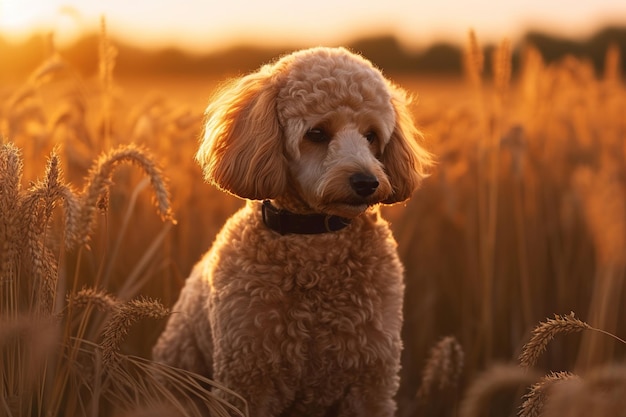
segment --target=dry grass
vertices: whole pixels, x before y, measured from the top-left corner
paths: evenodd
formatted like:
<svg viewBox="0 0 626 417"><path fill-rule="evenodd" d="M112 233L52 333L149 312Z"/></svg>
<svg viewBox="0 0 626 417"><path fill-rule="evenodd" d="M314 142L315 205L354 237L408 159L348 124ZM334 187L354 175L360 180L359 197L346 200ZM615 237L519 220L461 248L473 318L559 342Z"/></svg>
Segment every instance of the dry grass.
<svg viewBox="0 0 626 417"><path fill-rule="evenodd" d="M626 182L626 99L618 47L608 49L604 71L597 74L587 61L570 57L548 64L530 44L520 49L522 68L515 73L510 61L517 50L508 40L486 53L473 32L468 42L466 82L398 78L399 83L421 96L414 115L438 159L437 169L406 207L385 209L391 219L407 271L403 363L399 416L511 415L518 409L521 416L623 415L626 343L617 336L626 336L626 299L623 286L626 254ZM181 81L161 80L152 88L114 78L116 55L103 20L98 74L93 80L79 76L50 43L48 58L20 86L0 89L0 415L17 416L201 415L211 409L217 415L246 415L245 402L225 404L211 394L212 380L149 362L149 352L192 265L209 246L222 224L242 203L207 186L193 160L205 102L217 80L198 80L180 92ZM567 314L542 322L556 312L574 310L585 320ZM521 365L492 366L493 362L509 362L520 355Z"/></svg>

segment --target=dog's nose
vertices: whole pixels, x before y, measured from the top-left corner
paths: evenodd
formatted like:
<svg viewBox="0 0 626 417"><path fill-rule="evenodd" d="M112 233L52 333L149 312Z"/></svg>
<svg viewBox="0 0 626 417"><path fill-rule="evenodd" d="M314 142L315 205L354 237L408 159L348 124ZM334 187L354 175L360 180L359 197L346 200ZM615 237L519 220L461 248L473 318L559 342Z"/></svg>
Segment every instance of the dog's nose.
<svg viewBox="0 0 626 417"><path fill-rule="evenodd" d="M350 176L350 183L352 188L358 195L362 197L366 197L374 193L377 188L379 183L376 177L370 174L361 173L357 173Z"/></svg>

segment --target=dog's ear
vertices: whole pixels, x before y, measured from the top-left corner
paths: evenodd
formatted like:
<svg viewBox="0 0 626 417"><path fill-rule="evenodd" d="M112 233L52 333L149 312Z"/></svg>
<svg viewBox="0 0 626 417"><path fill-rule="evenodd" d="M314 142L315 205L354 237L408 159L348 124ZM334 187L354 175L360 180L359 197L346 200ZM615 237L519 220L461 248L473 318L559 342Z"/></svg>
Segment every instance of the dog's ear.
<svg viewBox="0 0 626 417"><path fill-rule="evenodd" d="M410 101L403 89L391 85L392 97L392 103L395 111L396 121L390 140L384 149L381 159L391 184L393 192L383 203L391 204L407 200L419 185L422 179L427 176L426 170L432 163L432 156L417 143L422 140L422 134L415 126L408 106Z"/></svg>
<svg viewBox="0 0 626 417"><path fill-rule="evenodd" d="M286 161L283 151L282 129L278 121L275 102L278 91L273 81L271 67L265 67L257 72L238 79L225 86L214 95L206 111L206 117L203 140L195 157L203 169L205 179L228 192L247 199L262 199L273 198L283 194L287 181Z"/></svg>

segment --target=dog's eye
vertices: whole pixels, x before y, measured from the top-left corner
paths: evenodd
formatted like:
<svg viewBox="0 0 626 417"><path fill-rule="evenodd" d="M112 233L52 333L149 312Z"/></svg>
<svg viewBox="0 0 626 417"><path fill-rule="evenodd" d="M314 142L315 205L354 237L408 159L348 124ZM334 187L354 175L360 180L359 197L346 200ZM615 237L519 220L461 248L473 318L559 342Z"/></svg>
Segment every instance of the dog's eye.
<svg viewBox="0 0 626 417"><path fill-rule="evenodd" d="M318 128L314 128L306 132L305 137L307 140L318 143L321 143L329 141L330 139L329 135L323 130Z"/></svg>
<svg viewBox="0 0 626 417"><path fill-rule="evenodd" d="M373 143L377 138L377 134L375 132L371 131L369 132L368 132L364 135L366 139L369 143Z"/></svg>

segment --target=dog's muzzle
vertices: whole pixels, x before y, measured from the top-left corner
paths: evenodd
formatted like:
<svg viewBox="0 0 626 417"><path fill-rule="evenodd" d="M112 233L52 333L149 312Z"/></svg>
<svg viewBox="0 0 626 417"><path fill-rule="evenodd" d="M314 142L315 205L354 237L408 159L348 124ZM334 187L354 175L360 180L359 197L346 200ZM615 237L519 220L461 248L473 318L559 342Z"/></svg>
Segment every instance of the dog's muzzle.
<svg viewBox="0 0 626 417"><path fill-rule="evenodd" d="M350 176L349 180L352 188L360 197L367 197L374 193L378 187L379 183L378 179L373 175L364 173L357 173Z"/></svg>

